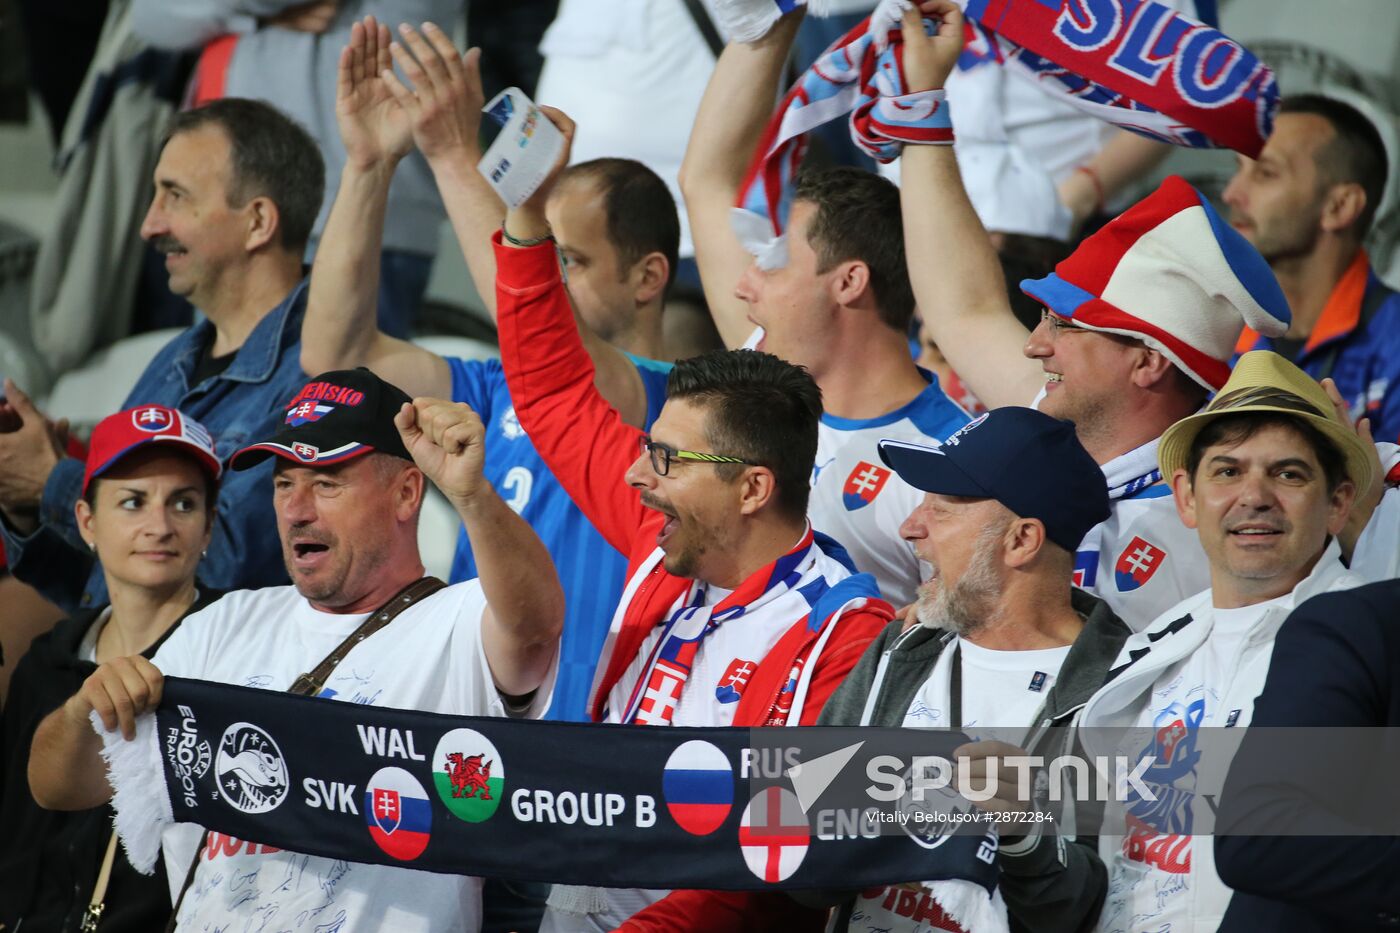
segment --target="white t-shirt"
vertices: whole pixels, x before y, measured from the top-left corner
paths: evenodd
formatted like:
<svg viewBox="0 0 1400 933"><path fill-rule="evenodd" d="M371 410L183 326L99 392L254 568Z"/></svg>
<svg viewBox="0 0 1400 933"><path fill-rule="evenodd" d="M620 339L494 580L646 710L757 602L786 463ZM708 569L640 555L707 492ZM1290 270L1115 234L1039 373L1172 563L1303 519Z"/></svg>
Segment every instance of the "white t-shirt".
<svg viewBox="0 0 1400 933"><path fill-rule="evenodd" d="M1110 518L1087 533L1075 554L1074 584L1105 601L1132 631L1141 631L1181 601L1210 587L1209 563L1196 531L1182 524L1168 486L1156 485L1133 497L1112 500Z"/></svg>
<svg viewBox="0 0 1400 933"><path fill-rule="evenodd" d="M396 931L477 930L480 920L480 879L353 863L276 850L213 833L180 912L180 930ZM389 625L353 648L330 676L320 696L346 702L465 715L507 715L495 686L481 639L481 620L487 605L478 580L447 587L404 612ZM317 611L291 586L233 592L185 620L152 659L163 674L277 691L285 691L298 676L316 665L362 623L368 614L341 615ZM165 831L162 844L173 897L182 886L201 833L196 825L178 824ZM524 715L540 716L552 688L553 670ZM365 780L381 765L393 761L366 761Z"/></svg>
<svg viewBox="0 0 1400 933"><path fill-rule="evenodd" d="M950 728L950 684L955 645L962 678L962 728L972 739L995 738L1010 742L1017 742L1034 721L1072 645L1040 650L1012 651L986 649L957 638L944 647L932 671L911 702L902 725L908 728ZM957 928L926 891L901 891L891 888L872 888L861 893L853 907L847 933L928 933ZM978 727L995 730L993 734L980 734Z"/></svg>
<svg viewBox="0 0 1400 933"><path fill-rule="evenodd" d="M1104 933L1154 933L1162 928L1181 931L1214 929L1224 916L1201 917L1201 903L1229 904L1229 892L1214 871L1190 871L1191 859L1210 859L1211 838L1190 835L1197 814L1210 805L1196 795L1194 777L1189 773L1163 785L1151 780L1150 773L1141 779L1163 800L1175 801L1170 813L1164 814L1159 807L1151 808L1150 822L1134 822L1130 809L1129 824L1137 829L1123 838L1122 851L1108 863L1109 886L1098 929ZM1193 753L1199 727L1244 727L1250 723L1255 689L1231 691L1236 684L1262 684L1272 655L1272 638L1259 650L1251 650L1251 634L1272 607L1291 605L1292 593L1278 599L1238 609L1212 609L1213 627L1201 648L1160 675L1135 726L1154 729L1156 748L1128 750L1135 761L1137 754L1155 754L1159 762L1186 759ZM1218 896L1202 898L1192 885L1212 885L1219 889Z"/></svg>
<svg viewBox="0 0 1400 933"><path fill-rule="evenodd" d="M957 637L944 648L928 678L911 701L903 726L915 728L960 728L976 741L983 737L977 733L978 728L995 730L998 740L1013 742L1010 733L1031 727L1072 645L1046 649L1016 651L987 649ZM955 655L959 656L962 683L961 726L951 723L950 708L952 662Z"/></svg>

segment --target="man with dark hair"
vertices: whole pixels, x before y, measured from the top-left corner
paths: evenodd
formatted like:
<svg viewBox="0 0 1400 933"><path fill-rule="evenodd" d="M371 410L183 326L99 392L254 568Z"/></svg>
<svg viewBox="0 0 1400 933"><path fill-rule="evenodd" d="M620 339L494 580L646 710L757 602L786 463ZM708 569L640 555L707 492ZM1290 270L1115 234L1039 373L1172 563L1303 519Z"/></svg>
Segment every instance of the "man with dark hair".
<svg viewBox="0 0 1400 933"><path fill-rule="evenodd" d="M611 546L628 555L628 579L603 648L589 710L596 721L663 726L776 726L810 724L871 639L893 616L868 574L853 575L838 545L813 530L807 519L808 480L817 446L822 393L803 370L764 352L718 351L676 364L668 385L668 399L648 434L627 424L598 390L556 261L547 210L551 180L508 216L494 240L502 360L519 420L555 477ZM667 896L665 891L605 890L555 886L544 930L612 930L634 913ZM792 910L776 899L721 895L734 910ZM567 139L556 174L566 159L574 124L558 111L543 109Z"/></svg>
<svg viewBox="0 0 1400 933"><path fill-rule="evenodd" d="M606 243L616 251L616 271L619 281L625 282L629 270L651 253L658 251L667 262L668 273L667 288L675 281L680 237L679 218L664 182L655 172L636 160L612 157L605 157L573 164L560 173L555 197L566 197L574 184L586 187L583 193L593 193L601 203L601 212L606 221ZM614 335L606 320L595 320L593 327L605 340L611 341ZM619 315L624 331L632 328L632 315Z"/></svg>
<svg viewBox="0 0 1400 933"><path fill-rule="evenodd" d="M197 52L200 58L188 93L197 104L230 97L266 100L308 128L332 178L339 177L347 156L335 131L335 87L339 51L347 43L353 22L371 10L397 21L455 23L464 7L454 0L144 0L131 0L130 30L155 48ZM382 251L372 258L380 268L378 303L380 328L407 339L424 296L438 245L443 211L422 158L409 157L394 182L385 211ZM328 191L314 208L310 250L319 254L319 240L332 203Z"/></svg>
<svg viewBox="0 0 1400 933"><path fill-rule="evenodd" d="M164 255L172 291L188 298L206 318L177 336L156 355L120 408L155 405L177 408L208 427L224 460L250 437L269 432L283 418L281 407L301 382L298 336L307 294L301 255L321 196L323 169L318 149L303 128L270 106L256 101L226 99L177 115L154 171L154 197L141 232ZM7 382L7 406L21 420L20 430L0 435L0 506L5 547L14 574L66 609L99 605L105 598L105 584L74 524L73 507L81 492L82 462L65 456L49 423L20 390ZM269 493L272 470L266 466L230 477L220 490L211 544L200 568L200 578L212 587L226 590L284 582L287 577L274 547L275 529L270 513L242 505Z"/></svg>
<svg viewBox="0 0 1400 933"><path fill-rule="evenodd" d="M230 207L241 207L258 195L269 197L278 207L281 219L278 241L286 251L304 250L311 236L325 184L325 166L319 159L308 157L316 145L304 129L279 111L253 100L226 97L195 109L178 112L172 119L165 138L167 144L172 137L210 126L221 128L230 146L230 173L226 197Z"/></svg>
<svg viewBox="0 0 1400 933"><path fill-rule="evenodd" d="M1253 348L1274 349L1318 379L1333 378L1354 419L1369 418L1375 438L1389 442L1400 441L1400 295L1383 283L1370 266L1363 242L1380 206L1387 183L1387 155L1380 134L1366 116L1350 105L1312 93L1284 99L1272 131L1257 161L1240 157L1238 170L1224 192L1232 226L1252 242L1269 263L1290 305L1293 320L1284 336L1272 340L1247 330L1238 343L1240 352Z"/></svg>
<svg viewBox="0 0 1400 933"><path fill-rule="evenodd" d="M781 250L767 250L731 228L731 211L772 106L802 14L800 10L783 17L767 35L751 43L730 43L718 61L691 133L681 179L707 302L722 337L728 347L756 346L806 368L822 389L825 411L820 424L820 443L812 478L812 521L847 547L857 567L875 574L884 596L900 607L913 602L922 573L912 545L898 536L898 526L919 503L917 491L896 481L878 457L877 444L883 437L935 444L967 422L968 414L944 394L935 375L918 368L911 357L907 334L914 305L901 227L899 191L890 180L849 167L799 173Z"/></svg>
<svg viewBox="0 0 1400 933"><path fill-rule="evenodd" d="M567 617L550 719L582 720L610 614L621 592L627 568L623 555L609 547L561 488L519 423L500 362L445 358L374 328L378 246L389 184L399 160L417 143L428 157L471 272L488 309L495 309L495 261L489 243L506 210L477 168L482 97L476 49L461 57L441 29L406 30L404 41L417 57L403 61L415 91L400 105L379 73L390 66L388 29L371 19L355 25L342 67L339 114L347 161L313 274L301 355L308 371L364 365L416 396L444 397L469 404L488 426L486 477L541 536L561 576L567 597ZM674 268L679 236L675 208L661 180L638 162L611 158L567 168L550 192L546 207L568 276L568 292L583 326L578 328L593 361L598 388L630 424L646 429L657 415L665 396L666 367L649 359L662 353L661 306ZM451 572L453 582L475 577L478 568L468 538L461 534Z"/></svg>
<svg viewBox="0 0 1400 933"><path fill-rule="evenodd" d="M1143 916L1150 916L1153 929L1215 929L1229 902L1230 893L1215 871L1207 839L1204 850L1193 836L1194 819L1220 790L1213 782L1228 762L1205 760L1197 767L1204 727L1247 727L1268 670L1278 629L1295 606L1318 593L1348 589L1366 581L1344 565L1338 540L1349 522L1365 522L1369 508L1356 494L1370 487L1378 467L1374 445L1362 438L1318 383L1275 352L1255 351L1242 356L1227 383L1204 410L1173 425L1162 437L1157 453L1182 522L1196 532L1209 563L1210 588L1181 602L1125 643L1106 684L1086 703L1082 719L1084 742L1091 756L1129 754L1132 763L1153 756L1141 779L1153 795L1112 805L1100 839L1100 855L1108 868L1108 890L1098 929L1107 933L1141 930Z"/></svg>

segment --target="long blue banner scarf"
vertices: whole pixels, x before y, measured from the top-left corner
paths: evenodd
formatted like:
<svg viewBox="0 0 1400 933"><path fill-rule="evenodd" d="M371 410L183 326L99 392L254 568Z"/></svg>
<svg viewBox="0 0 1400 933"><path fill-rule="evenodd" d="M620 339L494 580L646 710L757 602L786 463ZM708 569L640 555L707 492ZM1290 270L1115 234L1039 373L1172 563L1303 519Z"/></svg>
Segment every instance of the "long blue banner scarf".
<svg viewBox="0 0 1400 933"><path fill-rule="evenodd" d="M1078 109L1133 132L1185 147L1226 147L1256 158L1270 132L1280 96L1274 73L1251 52L1216 29L1180 14L1156 0L957 0L966 13L968 43L960 65L993 61ZM737 207L763 218L761 225L735 217L736 232L764 263L760 234L766 226L768 238L782 233L792 179L805 150L805 135L814 127L849 113L852 136L876 160L893 161L903 144L952 142L948 108L939 91L907 96L902 72L900 18L911 0L883 0L872 15L831 46L798 81L783 100L765 132L739 195ZM779 16L800 4L797 0L730 0L728 5L756 15L761 28L740 28L738 34L760 36ZM774 246L770 265L782 259L781 249Z"/></svg>
<svg viewBox="0 0 1400 933"><path fill-rule="evenodd" d="M444 873L610 887L747 890L816 889L850 890L917 879L971 882L983 903L996 883L997 830L985 823L948 831L822 831L809 787L802 789L786 773L797 759L793 745L808 749L823 736L850 744L852 729L657 728L464 717L390 709L168 677L155 716L140 719L135 742L104 734L118 830L133 865L149 871L158 856L161 831L173 822L189 822L246 841L311 855ZM893 735L901 752L946 755L966 738L956 733L904 730ZM865 759L846 766L857 786L867 784Z"/></svg>

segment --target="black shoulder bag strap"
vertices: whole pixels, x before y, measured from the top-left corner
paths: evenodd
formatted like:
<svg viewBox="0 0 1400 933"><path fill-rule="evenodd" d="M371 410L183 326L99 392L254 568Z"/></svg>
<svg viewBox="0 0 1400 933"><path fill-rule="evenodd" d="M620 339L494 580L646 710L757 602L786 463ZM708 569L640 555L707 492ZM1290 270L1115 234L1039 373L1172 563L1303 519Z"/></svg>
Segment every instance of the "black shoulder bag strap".
<svg viewBox="0 0 1400 933"><path fill-rule="evenodd" d="M286 692L293 695L312 696L319 693L331 673L356 645L386 626L409 607L446 586L440 579L428 576L409 584L371 615L314 668L310 672L299 675ZM194 879L200 859L206 848L209 835L207 829L202 835L165 929L169 933L175 929L180 908L184 898Z"/></svg>
<svg viewBox="0 0 1400 933"><path fill-rule="evenodd" d="M723 51L725 44L701 0L683 0L688 12L708 46L717 59Z"/></svg>

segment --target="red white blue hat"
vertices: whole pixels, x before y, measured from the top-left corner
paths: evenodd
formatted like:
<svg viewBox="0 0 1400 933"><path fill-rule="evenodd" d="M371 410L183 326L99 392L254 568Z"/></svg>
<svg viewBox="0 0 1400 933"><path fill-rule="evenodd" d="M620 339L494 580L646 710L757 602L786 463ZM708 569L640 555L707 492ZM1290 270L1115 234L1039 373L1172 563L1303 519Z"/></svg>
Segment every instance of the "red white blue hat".
<svg viewBox="0 0 1400 933"><path fill-rule="evenodd" d="M82 489L86 493L91 481L112 469L119 461L139 448L152 444L173 445L196 460L203 469L216 481L223 470L209 432L198 422L175 409L159 405L144 405L115 413L105 418L95 427L91 436Z"/></svg>
<svg viewBox="0 0 1400 933"><path fill-rule="evenodd" d="M1177 176L1165 178L1160 188L1089 237L1046 278L1021 281L1022 291L1043 303L1051 312L1088 329L1134 337L1167 356L1196 382L1215 392L1230 376L1229 362L1245 325L1266 336L1282 336L1292 320L1287 302L1267 262L1247 240L1224 221L1199 191Z"/></svg>

